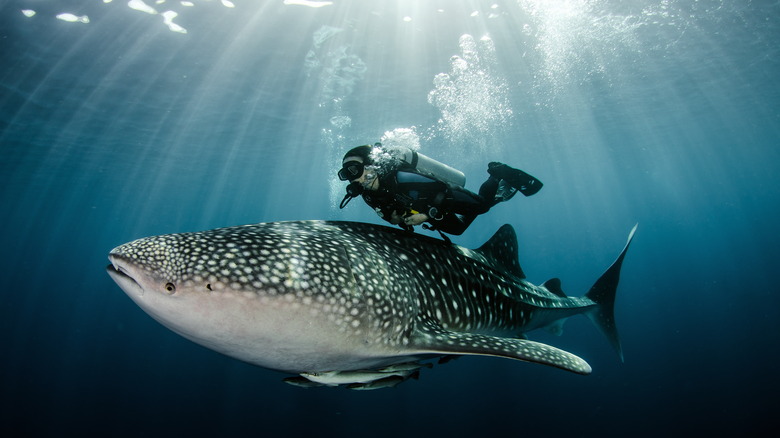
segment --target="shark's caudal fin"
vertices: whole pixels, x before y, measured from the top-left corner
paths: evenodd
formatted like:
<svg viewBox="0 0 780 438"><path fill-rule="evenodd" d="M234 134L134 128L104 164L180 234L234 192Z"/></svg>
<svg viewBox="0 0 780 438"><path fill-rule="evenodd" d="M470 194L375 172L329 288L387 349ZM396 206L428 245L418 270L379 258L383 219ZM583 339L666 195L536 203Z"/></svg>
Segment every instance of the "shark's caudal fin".
<svg viewBox="0 0 780 438"><path fill-rule="evenodd" d="M616 292L619 280L622 263L638 225L637 223L632 229L628 237L627 243L616 260L596 282L585 296L598 304L597 306L586 314L607 338L620 357L622 362L624 359L622 349L620 342L614 317L614 304Z"/></svg>

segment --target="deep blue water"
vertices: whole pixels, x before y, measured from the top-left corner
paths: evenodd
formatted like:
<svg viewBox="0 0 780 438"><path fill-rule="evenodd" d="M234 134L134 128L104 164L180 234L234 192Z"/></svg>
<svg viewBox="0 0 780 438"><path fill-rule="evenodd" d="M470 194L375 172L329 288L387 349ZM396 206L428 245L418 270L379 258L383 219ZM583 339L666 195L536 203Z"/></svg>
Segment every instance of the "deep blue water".
<svg viewBox="0 0 780 438"><path fill-rule="evenodd" d="M775 423L780 335L778 290L780 171L780 4L776 1L717 0L621 1L338 1L322 7L244 0L227 7L217 1L152 4L159 12L173 10L184 34L166 26L162 17L129 8L127 2L7 0L0 7L0 203L2 207L0 317L0 432L23 431L29 436L304 436L487 436L648 436L690 433L750 434ZM504 222L517 228L522 268L535 284L556 276L570 295L581 295L618 254L633 223L640 226L624 265L616 309L626 360L622 364L586 318L572 318L560 338L541 331L531 336L583 356L595 371L586 377L534 364L491 358L464 358L423 372L420 380L374 392L296 388L280 382L284 375L233 360L184 340L143 313L105 274L106 254L114 246L142 236L279 220L324 219L381 222L360 200L338 211L344 185L334 177L342 153L353 146L382 139L420 146L420 151L463 170L473 191L484 180L487 161L499 160L529 171L546 183L540 194L498 205L454 241L465 246L478 247ZM64 12L89 17L89 24L54 18Z"/></svg>

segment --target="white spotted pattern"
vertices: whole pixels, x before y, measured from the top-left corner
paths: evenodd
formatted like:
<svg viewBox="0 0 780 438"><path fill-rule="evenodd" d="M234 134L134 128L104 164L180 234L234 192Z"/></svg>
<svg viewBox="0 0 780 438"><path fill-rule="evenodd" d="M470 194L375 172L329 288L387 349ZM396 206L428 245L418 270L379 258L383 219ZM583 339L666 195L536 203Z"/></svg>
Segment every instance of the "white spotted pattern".
<svg viewBox="0 0 780 438"><path fill-rule="evenodd" d="M517 245L514 230L503 228L481 249L471 250L438 240L385 227L358 223L309 221L269 223L143 238L115 248L111 255L139 266L176 286L216 296L227 293L239 293L247 299L281 298L299 308L309 308L311 315L324 315L340 329L340 333L360 334L365 349L382 348L403 354L404 350L426 348L431 352L496 355L540 362L583 373L589 372L589 367L581 359L555 348L512 337L589 309L596 305L591 299L562 297L526 281L517 261Z"/></svg>

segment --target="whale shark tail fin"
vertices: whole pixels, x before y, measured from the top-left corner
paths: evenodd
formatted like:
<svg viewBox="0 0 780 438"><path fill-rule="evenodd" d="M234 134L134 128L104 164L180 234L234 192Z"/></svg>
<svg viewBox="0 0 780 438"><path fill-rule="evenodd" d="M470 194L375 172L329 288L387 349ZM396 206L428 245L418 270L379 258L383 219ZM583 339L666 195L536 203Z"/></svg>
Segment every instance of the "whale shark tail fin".
<svg viewBox="0 0 780 438"><path fill-rule="evenodd" d="M615 261L594 284L585 296L595 302L598 305L586 314L606 337L619 356L621 361L625 361L614 317L614 304L622 263L637 228L638 223L632 229L629 235L625 246Z"/></svg>

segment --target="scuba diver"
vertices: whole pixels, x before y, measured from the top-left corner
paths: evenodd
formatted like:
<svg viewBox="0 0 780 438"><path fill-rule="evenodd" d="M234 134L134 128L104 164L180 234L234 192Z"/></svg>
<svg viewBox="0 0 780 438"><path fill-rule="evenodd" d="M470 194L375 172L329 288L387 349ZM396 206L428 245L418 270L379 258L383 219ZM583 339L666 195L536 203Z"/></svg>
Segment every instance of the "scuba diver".
<svg viewBox="0 0 780 438"><path fill-rule="evenodd" d="M414 226L423 224L423 228L460 236L478 215L485 213L496 204L511 199L518 191L529 197L541 189L542 183L531 175L498 162L489 162L487 171L490 177L480 186L479 195L465 189L465 175L459 171L406 147L385 147L377 142L374 146L366 145L355 147L345 154L338 175L340 180L350 182L346 189L347 193L339 205L342 209L355 197L362 195L365 202L374 209L381 218L408 231L412 231Z"/></svg>

